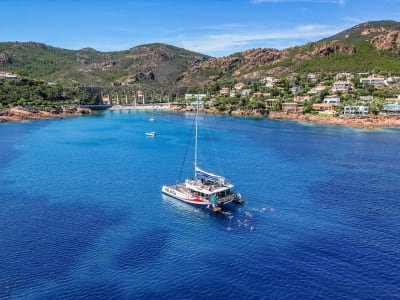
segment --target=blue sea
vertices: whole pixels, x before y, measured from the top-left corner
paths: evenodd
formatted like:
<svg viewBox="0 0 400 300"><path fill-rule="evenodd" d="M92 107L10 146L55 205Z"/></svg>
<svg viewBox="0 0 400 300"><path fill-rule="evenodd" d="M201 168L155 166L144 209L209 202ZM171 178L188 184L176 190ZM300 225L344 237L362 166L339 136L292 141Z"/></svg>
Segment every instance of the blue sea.
<svg viewBox="0 0 400 300"><path fill-rule="evenodd" d="M139 111L107 111L100 114L76 118L0 124L0 299L400 299L400 129L366 131L340 127L304 124L288 121L206 115L199 116L199 166L208 171L224 175L244 197L246 204L223 207L226 214L218 214L185 204L161 194L161 187L193 176L193 115ZM157 138L145 136L146 131L157 131ZM148 121L156 113L156 122Z"/></svg>

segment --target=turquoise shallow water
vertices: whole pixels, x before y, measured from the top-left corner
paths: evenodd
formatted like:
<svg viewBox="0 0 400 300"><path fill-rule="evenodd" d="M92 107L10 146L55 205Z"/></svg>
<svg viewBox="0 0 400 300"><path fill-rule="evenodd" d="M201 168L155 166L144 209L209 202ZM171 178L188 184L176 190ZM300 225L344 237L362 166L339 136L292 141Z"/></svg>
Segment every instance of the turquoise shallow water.
<svg viewBox="0 0 400 300"><path fill-rule="evenodd" d="M391 299L400 298L400 242L398 236L400 225L400 130L390 129L371 132L338 127L318 126L260 119L211 116L201 116L199 138L200 166L213 172L221 173L234 183L247 202L242 206L230 206L231 218L192 207L162 195L160 191L163 184L175 183L179 175L193 121L193 115L158 113L156 122L148 122L152 112L123 111L109 111L96 116L0 125L0 299L77 299L81 298L128 299L259 299L266 298ZM189 148L182 178L192 176L192 152ZM155 130L158 134L156 138L146 137L145 132Z"/></svg>

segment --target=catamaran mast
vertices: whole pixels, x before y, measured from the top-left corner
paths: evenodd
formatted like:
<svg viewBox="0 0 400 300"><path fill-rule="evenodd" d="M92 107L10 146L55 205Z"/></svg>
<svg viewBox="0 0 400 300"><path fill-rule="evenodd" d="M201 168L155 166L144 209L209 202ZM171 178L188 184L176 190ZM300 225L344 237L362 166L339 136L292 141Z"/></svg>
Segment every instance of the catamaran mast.
<svg viewBox="0 0 400 300"><path fill-rule="evenodd" d="M197 171L196 173L197 167L197 159L198 141L198 120L199 104L199 100L197 96L196 98L196 107L195 124L195 149L194 166L194 178L197 179Z"/></svg>

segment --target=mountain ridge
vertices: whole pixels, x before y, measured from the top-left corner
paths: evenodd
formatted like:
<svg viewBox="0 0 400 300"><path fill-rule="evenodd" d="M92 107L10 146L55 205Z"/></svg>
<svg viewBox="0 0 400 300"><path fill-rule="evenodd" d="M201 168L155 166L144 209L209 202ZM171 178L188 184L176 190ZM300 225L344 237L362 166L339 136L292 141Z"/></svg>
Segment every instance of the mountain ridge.
<svg viewBox="0 0 400 300"><path fill-rule="evenodd" d="M283 75L292 73L349 71L354 72L383 72L400 74L400 23L395 21L370 21L362 23L319 41L280 50L269 48L250 49L223 57L212 57L167 44L159 43L146 44L133 47L127 50L108 52L101 52L89 47L78 50L63 49L35 42L8 42L0 43L0 70L14 72L20 75L48 81L64 82L75 85L81 84L106 86L123 84L153 86L190 85L206 85L231 80L251 79L272 75Z"/></svg>

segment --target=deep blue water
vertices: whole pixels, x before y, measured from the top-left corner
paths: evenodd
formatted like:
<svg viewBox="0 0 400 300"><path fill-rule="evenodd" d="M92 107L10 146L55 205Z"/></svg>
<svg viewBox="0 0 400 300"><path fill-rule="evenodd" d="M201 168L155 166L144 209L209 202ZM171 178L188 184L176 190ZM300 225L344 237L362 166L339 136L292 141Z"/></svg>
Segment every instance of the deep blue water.
<svg viewBox="0 0 400 300"><path fill-rule="evenodd" d="M56 120L0 124L0 299L242 299L400 299L400 130L388 129L370 132L345 128L302 124L286 121L210 116L201 116L199 132L200 166L212 172L221 173L234 183L247 202L243 205L226 207L233 217L219 215L178 202L161 194L161 184L174 184L179 176L193 122L193 115L158 113L156 122L149 122L150 112L124 111L109 111L100 115ZM182 178L192 177L193 153L189 146ZM146 137L145 132L155 130L158 134L157 138Z"/></svg>

